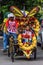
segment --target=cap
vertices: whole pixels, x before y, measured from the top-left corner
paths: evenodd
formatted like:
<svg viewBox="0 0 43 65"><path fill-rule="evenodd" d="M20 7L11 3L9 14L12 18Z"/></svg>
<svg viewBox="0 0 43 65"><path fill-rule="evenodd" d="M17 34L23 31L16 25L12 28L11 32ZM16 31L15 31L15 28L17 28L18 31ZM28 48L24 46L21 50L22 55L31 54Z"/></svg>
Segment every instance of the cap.
<svg viewBox="0 0 43 65"><path fill-rule="evenodd" d="M11 14L8 14L8 18L12 17L16 18L15 17L13 13L9 13Z"/></svg>

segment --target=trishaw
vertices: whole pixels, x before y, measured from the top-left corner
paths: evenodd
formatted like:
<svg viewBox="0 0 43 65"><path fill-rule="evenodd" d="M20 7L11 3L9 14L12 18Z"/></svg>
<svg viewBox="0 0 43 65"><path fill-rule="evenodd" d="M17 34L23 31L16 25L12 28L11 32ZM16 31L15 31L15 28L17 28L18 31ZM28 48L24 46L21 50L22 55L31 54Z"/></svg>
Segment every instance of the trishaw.
<svg viewBox="0 0 43 65"><path fill-rule="evenodd" d="M21 56L21 55L23 56L24 55L26 56L27 59L29 59L31 57L31 54L34 54L34 59L36 59L36 50L37 50L37 36L38 36L39 27L40 28L39 21L34 16L39 11L39 7L37 6L37 7L35 7L33 10L30 11L30 12L26 11L24 12L25 14L22 13L21 10L14 6L11 6L10 10L11 9L12 13L14 13L15 16L17 17L17 19L19 19L19 27L20 29L22 28L23 31L25 28L23 27L23 28L21 26L24 26L24 23L26 25L28 24L28 26L30 26L30 27L34 34L32 37L32 42L30 43L30 42L29 43L27 42L24 44L23 43L22 40L23 40L22 35L21 35L22 33L18 33L18 36L16 40L16 43L15 43L15 40L12 35L9 36L9 47L8 47L8 55L10 57L11 56L12 62L14 62L14 58L16 57L14 56L16 51L17 56L20 55ZM20 27L21 27L21 28Z"/></svg>

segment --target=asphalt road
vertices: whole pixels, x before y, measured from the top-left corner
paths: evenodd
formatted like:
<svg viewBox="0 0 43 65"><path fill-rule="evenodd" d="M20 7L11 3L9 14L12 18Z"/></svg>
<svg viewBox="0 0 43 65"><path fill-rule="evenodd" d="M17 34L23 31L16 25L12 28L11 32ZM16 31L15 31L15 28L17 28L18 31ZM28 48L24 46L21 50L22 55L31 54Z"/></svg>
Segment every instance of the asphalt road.
<svg viewBox="0 0 43 65"><path fill-rule="evenodd" d="M11 57L10 59L7 55L3 55L3 53L1 49L4 48L2 46L3 42L1 38L0 41L0 65L43 65L43 49L42 51L40 47L37 47L37 59L35 61L32 56L30 60L28 60L24 57L16 57L14 63L11 62Z"/></svg>

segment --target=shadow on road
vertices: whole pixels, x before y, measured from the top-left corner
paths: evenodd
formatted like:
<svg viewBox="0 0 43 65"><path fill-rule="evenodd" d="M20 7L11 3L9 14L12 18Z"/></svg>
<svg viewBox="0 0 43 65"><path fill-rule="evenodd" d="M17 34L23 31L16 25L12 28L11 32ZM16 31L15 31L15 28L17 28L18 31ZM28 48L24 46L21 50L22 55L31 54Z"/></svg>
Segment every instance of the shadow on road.
<svg viewBox="0 0 43 65"><path fill-rule="evenodd" d="M15 60L23 61L42 61L43 59L43 57L38 57L34 60L34 58L32 57L29 59L28 59L25 57L17 57L19 58L15 58Z"/></svg>

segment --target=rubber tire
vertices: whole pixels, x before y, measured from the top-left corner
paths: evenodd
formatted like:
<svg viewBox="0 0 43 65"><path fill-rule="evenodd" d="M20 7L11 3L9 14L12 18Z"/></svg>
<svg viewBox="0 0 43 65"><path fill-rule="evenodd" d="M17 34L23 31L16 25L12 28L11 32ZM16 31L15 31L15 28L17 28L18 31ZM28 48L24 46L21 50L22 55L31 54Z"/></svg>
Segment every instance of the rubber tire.
<svg viewBox="0 0 43 65"><path fill-rule="evenodd" d="M43 50L43 42L41 45L41 49Z"/></svg>
<svg viewBox="0 0 43 65"><path fill-rule="evenodd" d="M8 47L8 57L10 57L10 52Z"/></svg>
<svg viewBox="0 0 43 65"><path fill-rule="evenodd" d="M36 59L36 55L37 51L35 47L34 52L34 61Z"/></svg>
<svg viewBox="0 0 43 65"><path fill-rule="evenodd" d="M14 53L12 51L11 55L11 59L13 63L14 61Z"/></svg>

